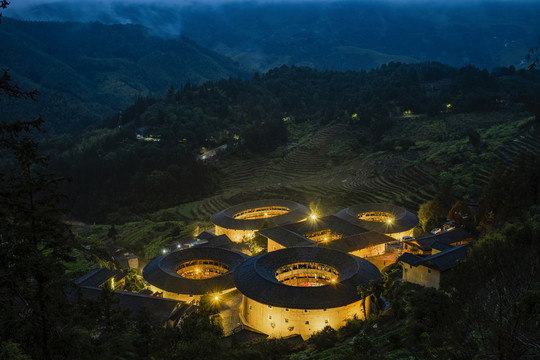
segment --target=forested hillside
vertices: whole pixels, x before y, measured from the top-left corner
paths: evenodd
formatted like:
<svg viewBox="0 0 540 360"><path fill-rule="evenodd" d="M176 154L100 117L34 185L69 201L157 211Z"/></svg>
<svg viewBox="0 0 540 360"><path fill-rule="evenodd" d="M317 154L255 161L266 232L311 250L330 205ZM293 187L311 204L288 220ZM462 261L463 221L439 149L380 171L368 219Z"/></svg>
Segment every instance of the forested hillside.
<svg viewBox="0 0 540 360"><path fill-rule="evenodd" d="M300 196L300 200L312 200L309 195L324 193L351 199L350 192L360 201L391 201L414 207L436 192L436 184L447 179L453 180L461 195L474 199L499 158L497 147L507 143L516 149L509 159L514 159L523 149L513 139L535 129L527 119L528 114L538 111L536 96L540 92L537 72L517 72L512 68L502 68L492 73L469 66L459 69L436 63L405 64L391 63L371 72L320 72L309 68L284 66L247 80L235 78L196 85L188 84L178 90L171 87L161 98L139 99L119 116L110 117L102 126L74 138L62 137L47 145L51 154L58 153L53 163L57 171L74 178L68 190L72 203L70 207L72 216L87 221L124 221L152 211L215 195L218 191L242 189L241 200L249 197L248 181L265 173L257 188L267 196ZM388 184L389 193L364 188L383 175L386 183L395 175L397 184ZM340 178L328 179L327 185L305 183L321 177L321 170L339 174L337 166L342 166ZM197 157L206 151L221 146L222 152L205 160ZM275 186L272 191L259 189L262 183ZM420 185L406 181L408 171ZM476 175L471 175L466 166L476 167ZM292 190L287 188L286 181L295 182ZM330 182L341 182L338 187L329 186ZM251 166L242 165L253 159Z"/></svg>
<svg viewBox="0 0 540 360"><path fill-rule="evenodd" d="M121 110L140 97L151 97L156 93L163 93L171 85L180 86L187 82L197 83L235 76L244 76L248 74L231 60L199 46L187 38L165 39L152 34L150 30L138 25L106 25L95 22L91 23L39 22L20 21L4 17L0 31L2 50L0 54L0 68L9 69L12 77L25 88L37 89L40 93L40 103L12 102L7 106L0 107L3 117L7 119L41 113L47 120L45 128L57 132L70 132L83 129Z"/></svg>

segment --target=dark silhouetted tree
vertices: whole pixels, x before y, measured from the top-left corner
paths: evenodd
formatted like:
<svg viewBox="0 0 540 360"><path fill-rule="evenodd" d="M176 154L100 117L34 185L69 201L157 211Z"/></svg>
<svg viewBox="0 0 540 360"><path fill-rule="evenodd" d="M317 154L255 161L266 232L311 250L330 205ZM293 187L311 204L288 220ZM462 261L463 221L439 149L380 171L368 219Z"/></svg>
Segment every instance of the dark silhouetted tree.
<svg viewBox="0 0 540 360"><path fill-rule="evenodd" d="M448 218L453 221L454 221L455 225L459 227L463 227L469 230L472 229L474 222L474 218L472 209L463 201L459 200L453 205L448 214Z"/></svg>
<svg viewBox="0 0 540 360"><path fill-rule="evenodd" d="M46 170L47 160L39 155L37 143L33 137L34 133L40 130L42 118L29 121L18 120L8 123L0 119L0 292L1 296L0 309L2 319L0 327L0 339L21 345L21 350L35 359L49 359L53 357L52 349L57 348L65 332L69 308L63 290L66 284L64 264L72 259L71 254L77 243L68 226L61 221L63 213L57 205L61 197L57 189L60 180ZM37 91L22 91L18 85L13 83L8 72L4 70L0 80L0 102L6 99L35 99ZM6 8L8 1L1 1L0 8Z"/></svg>

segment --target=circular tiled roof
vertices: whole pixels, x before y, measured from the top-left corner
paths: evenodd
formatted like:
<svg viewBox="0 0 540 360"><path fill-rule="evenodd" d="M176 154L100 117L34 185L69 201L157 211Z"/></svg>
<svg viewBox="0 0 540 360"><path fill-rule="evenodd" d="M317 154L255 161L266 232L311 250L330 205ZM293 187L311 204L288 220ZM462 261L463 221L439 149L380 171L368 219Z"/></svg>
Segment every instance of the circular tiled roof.
<svg viewBox="0 0 540 360"><path fill-rule="evenodd" d="M319 309L341 307L362 299L357 290L358 285L368 285L369 281L380 277L380 273L376 267L368 261L346 253L332 249L315 247L297 247L283 249L264 254L247 260L235 270L234 281L237 288L244 296L264 304L286 308L309 309ZM338 280L335 284L313 287L298 287L286 285L276 280L275 272L281 267L292 263L313 262L328 265L338 270Z"/></svg>
<svg viewBox="0 0 540 360"><path fill-rule="evenodd" d="M270 227L298 222L305 219L309 216L310 212L309 208L293 201L278 199L266 199L264 200L252 201L239 204L214 214L211 218L212 223L222 228L238 230L256 230L261 228L266 221ZM235 219L234 216L244 211L251 209L263 208L264 207L281 207L290 209L287 213L271 217L256 219Z"/></svg>
<svg viewBox="0 0 540 360"><path fill-rule="evenodd" d="M179 294L194 295L201 295L207 293L212 293L234 288L233 277L234 270L249 257L244 254L222 248L202 247L196 247L180 250L165 254L154 259L143 269L143 276L146 281L160 289ZM184 278L176 272L177 267L183 263L192 260L214 260L225 264L229 267L229 271L224 274L210 278L201 280Z"/></svg>
<svg viewBox="0 0 540 360"><path fill-rule="evenodd" d="M415 214L401 207L389 204L375 203L365 203L363 204L359 204L340 210L335 216L360 226L368 230L387 234L403 232L411 229L418 225L419 219ZM372 221L366 221L358 218L358 214L365 213L368 212L383 212L391 214L394 218L391 224Z"/></svg>

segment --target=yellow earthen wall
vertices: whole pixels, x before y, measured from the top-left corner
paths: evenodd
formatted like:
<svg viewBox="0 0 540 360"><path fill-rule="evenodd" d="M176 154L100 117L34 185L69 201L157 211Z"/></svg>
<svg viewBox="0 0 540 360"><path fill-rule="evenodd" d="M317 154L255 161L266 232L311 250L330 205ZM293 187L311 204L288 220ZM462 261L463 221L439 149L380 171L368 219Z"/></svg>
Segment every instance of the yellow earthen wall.
<svg viewBox="0 0 540 360"><path fill-rule="evenodd" d="M267 246L267 252L270 252L282 249L286 248L285 247L274 241L270 239L268 239Z"/></svg>
<svg viewBox="0 0 540 360"><path fill-rule="evenodd" d="M199 301L202 295L198 295L182 294L171 292L164 290L158 288L152 285L147 288L154 292L163 293L163 297L166 298L182 301L184 302ZM229 293L237 288L233 288L224 291L213 293L209 293L210 297L216 296L220 296Z"/></svg>
<svg viewBox="0 0 540 360"><path fill-rule="evenodd" d="M402 280L405 282L409 282L428 287L432 287L438 289L440 281L440 272L434 269L430 269L424 266L412 267L407 264L403 264L403 271Z"/></svg>
<svg viewBox="0 0 540 360"><path fill-rule="evenodd" d="M309 338L314 332L322 330L326 326L330 326L336 330L346 324L346 320L351 319L355 316L360 319L364 318L362 304L362 300L353 303L343 307L323 309L302 309L284 308L265 305L256 301L243 296L242 304L240 310L243 320L247 325L272 337L284 337L295 334L299 334L305 339ZM365 312L369 313L369 307L368 305Z"/></svg>
<svg viewBox="0 0 540 360"><path fill-rule="evenodd" d="M356 251L349 253L351 254L362 258L371 257L382 255L385 253L386 245L387 244L380 244L378 245L372 246Z"/></svg>
<svg viewBox="0 0 540 360"><path fill-rule="evenodd" d="M243 239L254 235L257 230L240 230L228 229L217 226L215 228L215 234L219 236L220 235L224 234L228 236L232 241L239 243L243 241Z"/></svg>
<svg viewBox="0 0 540 360"><path fill-rule="evenodd" d="M402 240L403 237L408 236L412 236L414 228L412 228L412 229L397 233L386 233L384 234L398 240Z"/></svg>

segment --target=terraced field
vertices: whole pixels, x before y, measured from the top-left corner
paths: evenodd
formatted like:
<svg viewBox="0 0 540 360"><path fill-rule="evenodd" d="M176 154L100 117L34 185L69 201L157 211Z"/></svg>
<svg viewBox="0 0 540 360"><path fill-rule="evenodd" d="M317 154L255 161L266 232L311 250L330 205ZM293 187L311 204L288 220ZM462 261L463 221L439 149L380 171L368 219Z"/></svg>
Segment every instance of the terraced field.
<svg viewBox="0 0 540 360"><path fill-rule="evenodd" d="M400 155L386 154L372 155L333 167L327 153L333 141L343 136L344 126L334 125L315 134L308 142L290 149L282 158L276 160L266 157L235 162L232 166L228 167L221 194L202 200L192 208L192 219L207 220L213 213L240 202L263 198L288 198L307 204L319 199L327 212L332 213L344 207L361 202L392 202L408 206L414 209L421 203L431 198L437 189L433 184L435 177L420 167L406 166L412 160Z"/></svg>
<svg viewBox="0 0 540 360"><path fill-rule="evenodd" d="M314 201L319 200L326 214L330 214L342 208L361 202L390 202L416 211L420 204L433 198L437 192L440 180L439 174L447 169L440 166L424 162L422 151L414 150L398 152L390 151L368 154L359 154L357 158L335 165L328 153L334 141L346 140L348 135L343 124L335 124L316 133L306 142L290 148L281 156L270 155L243 160L236 160L227 166L222 184L221 193L203 200L193 206L191 214L192 220L208 220L212 214L237 203L263 198L279 198L292 199L308 205ZM510 166L523 154L540 154L540 130L531 127L520 130L519 136L510 139L488 138L484 140L485 151L490 152L485 156L476 156L480 159L489 159L466 164L465 171L471 172L472 183L466 186L475 186L479 188L488 181L492 170L496 163L500 161Z"/></svg>

